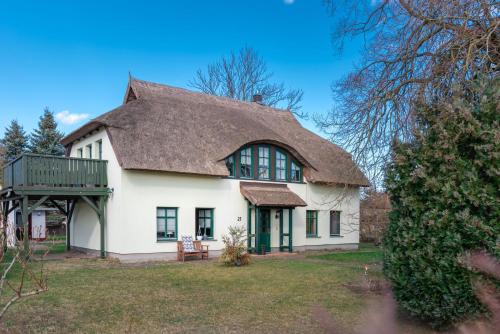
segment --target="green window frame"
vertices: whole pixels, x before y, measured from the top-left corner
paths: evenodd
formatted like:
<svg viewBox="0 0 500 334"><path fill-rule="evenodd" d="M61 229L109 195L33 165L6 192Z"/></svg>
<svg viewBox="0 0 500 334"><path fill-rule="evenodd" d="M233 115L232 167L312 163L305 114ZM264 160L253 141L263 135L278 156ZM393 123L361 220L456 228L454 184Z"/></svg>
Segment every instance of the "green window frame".
<svg viewBox="0 0 500 334"><path fill-rule="evenodd" d="M79 158L83 158L83 148L79 148L78 150L77 148L77 157Z"/></svg>
<svg viewBox="0 0 500 334"><path fill-rule="evenodd" d="M330 212L330 236L339 236L341 235L340 231L341 223L341 211L337 211L333 210L331 211Z"/></svg>
<svg viewBox="0 0 500 334"><path fill-rule="evenodd" d="M225 159L225 163L227 168L229 172L229 177L235 177L235 159L233 154Z"/></svg>
<svg viewBox="0 0 500 334"><path fill-rule="evenodd" d="M198 236L202 236L212 240L214 233L214 208L196 208L196 213L195 234Z"/></svg>
<svg viewBox="0 0 500 334"><path fill-rule="evenodd" d="M318 235L318 211L314 210L307 210L306 213L306 237L317 237Z"/></svg>
<svg viewBox="0 0 500 334"><path fill-rule="evenodd" d="M86 149L87 157L88 159L92 159L92 144L88 144L87 146L86 144Z"/></svg>
<svg viewBox="0 0 500 334"><path fill-rule="evenodd" d="M299 183L302 182L302 167L294 161L292 161L290 165L290 181Z"/></svg>
<svg viewBox="0 0 500 334"><path fill-rule="evenodd" d="M268 146L258 146L258 179L270 180L270 147Z"/></svg>
<svg viewBox="0 0 500 334"><path fill-rule="evenodd" d="M102 160L102 140L98 140L96 143L97 148L98 158L100 160Z"/></svg>
<svg viewBox="0 0 500 334"><path fill-rule="evenodd" d="M250 146L240 150L240 178L253 178L253 151L251 146Z"/></svg>
<svg viewBox="0 0 500 334"><path fill-rule="evenodd" d="M287 155L283 152L278 149L276 149L275 170L275 180L280 181L287 181Z"/></svg>
<svg viewBox="0 0 500 334"><path fill-rule="evenodd" d="M177 241L178 237L178 207L157 207L156 210L157 232L157 241Z"/></svg>

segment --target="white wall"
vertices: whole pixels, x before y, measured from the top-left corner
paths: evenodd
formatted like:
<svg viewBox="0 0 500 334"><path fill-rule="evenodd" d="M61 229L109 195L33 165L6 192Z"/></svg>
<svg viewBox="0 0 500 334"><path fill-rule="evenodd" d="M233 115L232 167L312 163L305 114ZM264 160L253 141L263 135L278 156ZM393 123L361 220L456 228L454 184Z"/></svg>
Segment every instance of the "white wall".
<svg viewBox="0 0 500 334"><path fill-rule="evenodd" d="M242 225L247 226L248 204L240 193L239 180L161 172L121 170L106 132L102 130L74 144L71 150L71 156L76 157L78 149L102 139L103 159L108 160L108 173L109 187L114 190L107 204L106 251L119 254L141 254L171 252L176 252L176 242L156 240L156 207L178 207L178 237L184 234L195 235L195 208L214 208L214 240L204 241L213 250L220 250L223 246L221 236L226 233L229 225L237 223L240 218ZM357 244L359 239L359 188L336 188L305 183L301 184L288 183L288 187L308 203L308 207L293 209L293 247L353 244ZM80 202L75 209L71 225L71 245L96 250L100 249L100 228L96 214L87 204ZM318 238L306 238L305 222L306 210L320 210L318 216ZM331 237L329 230L329 210L341 210L341 237ZM271 247L279 247L279 219L275 219L276 211L271 210ZM284 227L288 227L288 210L284 210ZM93 152L97 155L97 146L94 145Z"/></svg>
<svg viewBox="0 0 500 334"><path fill-rule="evenodd" d="M239 180L167 173L136 171L123 171L123 220L119 223L122 228L119 238L116 242L117 248L108 250L122 254L139 253L176 252L176 246L174 242L156 240L156 207L178 207L178 235L188 234L195 235L195 208L214 208L215 221L214 241L203 241L213 250L218 250L223 247L221 236L226 233L229 225L235 224L241 216L241 223L246 227L247 219L247 202L240 193ZM293 209L293 246L316 246L336 244L357 244L359 239L358 229L359 213L359 193L357 188L343 189L307 184L289 184L289 188L306 201L309 207ZM305 221L307 209L320 211L318 217L318 238L306 238ZM329 224L329 210L341 210L341 237L330 237ZM275 219L276 211L271 209L271 247L279 247L279 219ZM285 210L283 221L286 228L288 222L288 210Z"/></svg>
<svg viewBox="0 0 500 334"><path fill-rule="evenodd" d="M122 213L122 206L120 201L121 195L121 182L122 171L116 158L110 141L105 130L101 129L93 134L77 142L73 143L70 154L71 157L77 157L77 150L83 147L85 155L85 147L89 144L94 145L92 150L94 159L98 159L98 152L97 141L102 140L102 159L108 161L108 187L114 190L109 197L107 203L107 223L105 237L105 241L106 249L113 249L118 247L111 242L116 241L116 239L109 239L110 234L114 236L121 232L120 224ZM84 248L100 250L100 225L96 213L84 202L80 200L77 204L72 219L70 229L70 239L71 245Z"/></svg>

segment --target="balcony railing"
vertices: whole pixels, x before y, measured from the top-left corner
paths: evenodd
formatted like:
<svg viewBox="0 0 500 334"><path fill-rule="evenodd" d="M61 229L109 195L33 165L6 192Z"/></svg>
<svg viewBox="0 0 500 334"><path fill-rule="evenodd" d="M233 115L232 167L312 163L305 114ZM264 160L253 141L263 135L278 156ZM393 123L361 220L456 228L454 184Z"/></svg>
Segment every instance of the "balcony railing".
<svg viewBox="0 0 500 334"><path fill-rule="evenodd" d="M3 179L3 188L28 187L107 187L107 161L101 160L63 157L31 154L23 154L3 167L4 178Z"/></svg>

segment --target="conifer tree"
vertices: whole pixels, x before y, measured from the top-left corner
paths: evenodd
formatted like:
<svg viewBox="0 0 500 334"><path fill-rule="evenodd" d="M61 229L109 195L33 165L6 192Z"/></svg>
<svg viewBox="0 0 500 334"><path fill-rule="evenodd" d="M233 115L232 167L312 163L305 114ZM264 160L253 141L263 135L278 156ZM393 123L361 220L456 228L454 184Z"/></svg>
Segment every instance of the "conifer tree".
<svg viewBox="0 0 500 334"><path fill-rule="evenodd" d="M64 148L60 142L64 135L57 128L57 122L55 121L54 114L46 107L43 114L40 118L38 124L38 128L34 130L30 137L30 149L32 153L51 155L64 155Z"/></svg>
<svg viewBox="0 0 500 334"><path fill-rule="evenodd" d="M4 136L1 141L5 151L4 156L6 162L10 161L14 159L21 154L27 151L28 145L28 137L25 132L22 126L19 124L17 120L12 120L9 126L6 128Z"/></svg>

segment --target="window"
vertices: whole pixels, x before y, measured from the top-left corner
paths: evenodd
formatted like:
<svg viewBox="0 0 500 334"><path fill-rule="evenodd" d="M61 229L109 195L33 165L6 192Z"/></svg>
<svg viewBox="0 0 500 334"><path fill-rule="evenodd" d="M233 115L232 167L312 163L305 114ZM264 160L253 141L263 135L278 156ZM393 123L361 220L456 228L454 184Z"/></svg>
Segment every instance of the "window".
<svg viewBox="0 0 500 334"><path fill-rule="evenodd" d="M286 181L287 179L287 158L285 154L278 150L276 150L276 163L275 176L276 180Z"/></svg>
<svg viewBox="0 0 500 334"><path fill-rule="evenodd" d="M157 240L177 240L177 213L178 209L170 207L157 207Z"/></svg>
<svg viewBox="0 0 500 334"><path fill-rule="evenodd" d="M77 148L77 157L79 158L83 158L83 148L79 148L78 150Z"/></svg>
<svg viewBox="0 0 500 334"><path fill-rule="evenodd" d="M316 211L311 210L307 210L306 213L306 237L317 237L317 222L318 212Z"/></svg>
<svg viewBox="0 0 500 334"><path fill-rule="evenodd" d="M92 144L90 144L86 146L86 152L87 158L92 159Z"/></svg>
<svg viewBox="0 0 500 334"><path fill-rule="evenodd" d="M333 236L340 236L340 211L330 211L330 235Z"/></svg>
<svg viewBox="0 0 500 334"><path fill-rule="evenodd" d="M235 165L234 156L232 155L225 159L226 166L229 172L229 176L231 177L235 177Z"/></svg>
<svg viewBox="0 0 500 334"><path fill-rule="evenodd" d="M292 182L302 182L302 177L301 168L299 165L292 161L291 164L291 173L290 177Z"/></svg>
<svg viewBox="0 0 500 334"><path fill-rule="evenodd" d="M270 179L270 148L266 146L259 146L258 151L258 163L259 161L258 170L258 178L261 179Z"/></svg>
<svg viewBox="0 0 500 334"><path fill-rule="evenodd" d="M96 142L97 148L98 159L101 160L102 160L102 140L100 140Z"/></svg>
<svg viewBox="0 0 500 334"><path fill-rule="evenodd" d="M196 235L205 237L209 238L213 238L214 221L213 216L213 209L198 208L196 211Z"/></svg>
<svg viewBox="0 0 500 334"><path fill-rule="evenodd" d="M240 157L240 177L245 178L253 178L252 149L253 148L249 147L241 150Z"/></svg>

